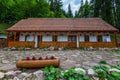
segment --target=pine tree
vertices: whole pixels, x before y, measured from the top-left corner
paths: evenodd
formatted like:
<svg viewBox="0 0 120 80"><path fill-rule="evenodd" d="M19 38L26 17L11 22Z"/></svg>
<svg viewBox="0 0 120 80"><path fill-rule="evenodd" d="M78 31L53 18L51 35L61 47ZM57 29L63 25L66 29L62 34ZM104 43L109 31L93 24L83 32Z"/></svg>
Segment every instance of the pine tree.
<svg viewBox="0 0 120 80"><path fill-rule="evenodd" d="M62 1L60 0L49 0L50 5L49 3L50 6L50 10L54 12L55 17L58 18L65 17L63 13L62 6Z"/></svg>
<svg viewBox="0 0 120 80"><path fill-rule="evenodd" d="M73 16L71 8L71 5L69 3L68 8L67 17L70 18L74 17Z"/></svg>

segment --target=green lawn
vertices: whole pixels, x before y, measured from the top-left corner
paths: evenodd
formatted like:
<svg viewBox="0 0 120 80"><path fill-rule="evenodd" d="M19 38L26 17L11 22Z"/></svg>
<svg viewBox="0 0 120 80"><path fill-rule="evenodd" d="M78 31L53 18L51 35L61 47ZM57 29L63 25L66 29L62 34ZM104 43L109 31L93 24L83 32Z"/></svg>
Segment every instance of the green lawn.
<svg viewBox="0 0 120 80"><path fill-rule="evenodd" d="M6 29L8 29L11 25L4 23L0 23L0 35L6 35Z"/></svg>

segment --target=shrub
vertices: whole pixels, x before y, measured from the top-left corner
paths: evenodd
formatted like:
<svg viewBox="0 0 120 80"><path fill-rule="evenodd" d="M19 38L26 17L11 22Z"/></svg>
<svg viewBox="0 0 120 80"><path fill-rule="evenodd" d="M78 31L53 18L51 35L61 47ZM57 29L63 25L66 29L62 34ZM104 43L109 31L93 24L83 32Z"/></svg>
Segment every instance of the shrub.
<svg viewBox="0 0 120 80"><path fill-rule="evenodd" d="M108 63L104 60L100 60L99 63L100 64L106 64Z"/></svg>
<svg viewBox="0 0 120 80"><path fill-rule="evenodd" d="M68 50L70 48L68 46L64 46L63 49L64 50Z"/></svg>
<svg viewBox="0 0 120 80"><path fill-rule="evenodd" d="M86 47L84 46L80 46L81 51L82 50L86 50Z"/></svg>

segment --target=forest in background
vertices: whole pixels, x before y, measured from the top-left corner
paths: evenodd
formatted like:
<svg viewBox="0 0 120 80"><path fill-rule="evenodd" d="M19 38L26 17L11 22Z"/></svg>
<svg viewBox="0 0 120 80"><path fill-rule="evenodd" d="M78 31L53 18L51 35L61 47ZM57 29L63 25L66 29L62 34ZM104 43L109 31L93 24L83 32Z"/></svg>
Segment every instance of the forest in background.
<svg viewBox="0 0 120 80"><path fill-rule="evenodd" d="M63 7L62 0L0 0L0 23L14 24L20 20L23 19L30 18L28 17L37 18L84 18L95 17L99 17L101 18L115 27L118 28L120 27L120 0L92 0L89 2L86 0L84 4L83 0L80 0L80 6L78 11L75 11L75 14L72 13L71 5L69 3L68 10L69 11L65 11L62 7Z"/></svg>

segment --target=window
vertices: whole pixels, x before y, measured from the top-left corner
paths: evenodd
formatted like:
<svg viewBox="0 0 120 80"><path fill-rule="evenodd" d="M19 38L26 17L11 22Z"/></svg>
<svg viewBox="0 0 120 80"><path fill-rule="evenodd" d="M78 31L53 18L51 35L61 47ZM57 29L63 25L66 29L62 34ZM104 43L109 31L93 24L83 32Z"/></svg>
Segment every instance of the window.
<svg viewBox="0 0 120 80"><path fill-rule="evenodd" d="M89 35L85 35L85 42L89 42Z"/></svg>
<svg viewBox="0 0 120 80"><path fill-rule="evenodd" d="M90 42L96 42L97 40L96 41L96 36L94 34L89 36L90 40Z"/></svg>
<svg viewBox="0 0 120 80"><path fill-rule="evenodd" d="M80 42L84 42L85 40L85 38L83 34L80 34Z"/></svg>
<svg viewBox="0 0 120 80"><path fill-rule="evenodd" d="M47 41L45 42L49 41L48 42L52 41L52 36L42 36L42 41Z"/></svg>
<svg viewBox="0 0 120 80"><path fill-rule="evenodd" d="M110 35L104 35L103 38L103 42L111 42L111 40Z"/></svg>
<svg viewBox="0 0 120 80"><path fill-rule="evenodd" d="M28 42L33 41L33 36L28 35L25 37L25 41L26 41Z"/></svg>
<svg viewBox="0 0 120 80"><path fill-rule="evenodd" d="M62 41L60 42L64 41L67 41L67 36L65 36L59 35L61 36L57 36L57 41Z"/></svg>

